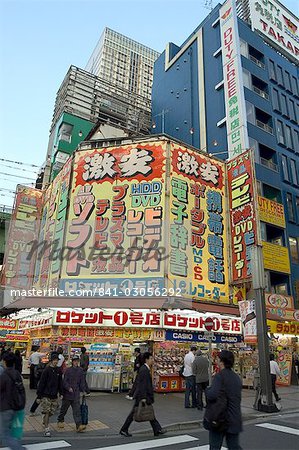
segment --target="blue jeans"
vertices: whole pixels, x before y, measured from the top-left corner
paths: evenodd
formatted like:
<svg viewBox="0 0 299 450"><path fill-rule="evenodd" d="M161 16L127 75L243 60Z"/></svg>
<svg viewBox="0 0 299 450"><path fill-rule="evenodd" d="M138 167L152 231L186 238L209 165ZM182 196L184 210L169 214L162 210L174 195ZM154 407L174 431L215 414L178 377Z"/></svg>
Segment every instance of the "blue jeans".
<svg viewBox="0 0 299 450"><path fill-rule="evenodd" d="M2 440L2 444L7 447L8 447L12 450L21 450L24 448L21 444L20 440L15 438L11 436L11 427L14 416L16 412L13 410L6 410L0 412L0 440Z"/></svg>
<svg viewBox="0 0 299 450"><path fill-rule="evenodd" d="M225 436L228 450L242 450L241 446L239 444L239 433L233 434L234 433L223 432L209 431L209 438L210 450L221 450L222 445L224 438Z"/></svg>
<svg viewBox="0 0 299 450"><path fill-rule="evenodd" d="M191 375L193 376L187 376L185 379L186 386L185 397L185 407L190 407L190 393L192 397L192 407L196 407L197 403L196 402L196 389L195 376Z"/></svg>

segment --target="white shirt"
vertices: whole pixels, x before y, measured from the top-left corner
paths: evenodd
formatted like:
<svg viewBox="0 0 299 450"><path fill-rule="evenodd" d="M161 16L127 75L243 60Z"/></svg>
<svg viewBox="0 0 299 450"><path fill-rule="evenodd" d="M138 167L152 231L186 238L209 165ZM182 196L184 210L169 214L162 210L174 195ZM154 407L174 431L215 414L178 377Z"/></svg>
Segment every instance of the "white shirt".
<svg viewBox="0 0 299 450"><path fill-rule="evenodd" d="M39 364L41 359L44 355L43 353L38 352L34 352L34 354L33 352L29 358L29 364L37 365Z"/></svg>
<svg viewBox="0 0 299 450"><path fill-rule="evenodd" d="M183 375L186 377L191 376L193 375L192 366L195 357L192 351L190 351L185 355L184 362L184 368Z"/></svg>
<svg viewBox="0 0 299 450"><path fill-rule="evenodd" d="M276 361L272 360L270 362L270 372L273 376L274 375L280 376L280 370L278 365Z"/></svg>
<svg viewBox="0 0 299 450"><path fill-rule="evenodd" d="M59 359L58 360L57 367L61 367L65 359L63 355L61 354L59 354L58 357Z"/></svg>

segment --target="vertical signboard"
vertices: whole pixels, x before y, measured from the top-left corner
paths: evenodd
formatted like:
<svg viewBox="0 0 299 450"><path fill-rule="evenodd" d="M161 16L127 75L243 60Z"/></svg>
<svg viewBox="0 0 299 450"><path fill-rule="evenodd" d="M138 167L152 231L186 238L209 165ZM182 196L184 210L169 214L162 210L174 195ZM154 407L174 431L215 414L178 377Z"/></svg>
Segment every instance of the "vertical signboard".
<svg viewBox="0 0 299 450"><path fill-rule="evenodd" d="M243 324L243 330L244 342L249 343L257 343L257 328L256 317L255 304L255 300L245 300L238 303L240 314L241 319Z"/></svg>
<svg viewBox="0 0 299 450"><path fill-rule="evenodd" d="M42 191L32 188L19 185L17 186L14 210L11 219L6 247L6 251L4 261L4 267L2 279L2 284L7 288L18 288L27 289L32 286L35 263L35 258L30 255L32 247L32 243L38 239L38 235L41 216L42 204Z"/></svg>
<svg viewBox="0 0 299 450"><path fill-rule="evenodd" d="M255 188L254 169L251 151L249 150L238 157L228 162L227 166L227 178L229 202L229 208L231 243L232 265L231 263L232 279L232 283L243 282L251 278L252 271L251 262L251 250L253 246L257 244L257 231L255 197Z"/></svg>
<svg viewBox="0 0 299 450"><path fill-rule="evenodd" d="M278 1L274 0L269 1L265 0L249 0L252 29L257 31L262 34L264 39L271 45L288 58L298 64L299 62L299 19L294 15Z"/></svg>
<svg viewBox="0 0 299 450"><path fill-rule="evenodd" d="M228 288L227 232L226 223L226 204L224 184L224 163L218 162L198 153L173 143L171 149L170 205L170 226L169 241L170 255L168 269L169 286L179 290L182 296L196 300L229 303Z"/></svg>
<svg viewBox="0 0 299 450"><path fill-rule="evenodd" d="M138 295L138 289L144 296L151 289L164 286L164 267L163 258L165 258L164 238L165 190L165 154L166 144L162 142L153 142L77 152L75 157L65 244L69 255L63 259L60 284L60 288L67 293L71 290L92 289L95 296L121 296L127 288L126 295Z"/></svg>
<svg viewBox="0 0 299 450"><path fill-rule="evenodd" d="M221 37L224 85L227 134L229 160L240 154L249 146L248 140L247 123L244 92L243 86L239 36L238 30L236 6L235 0L227 0L220 10L220 21Z"/></svg>

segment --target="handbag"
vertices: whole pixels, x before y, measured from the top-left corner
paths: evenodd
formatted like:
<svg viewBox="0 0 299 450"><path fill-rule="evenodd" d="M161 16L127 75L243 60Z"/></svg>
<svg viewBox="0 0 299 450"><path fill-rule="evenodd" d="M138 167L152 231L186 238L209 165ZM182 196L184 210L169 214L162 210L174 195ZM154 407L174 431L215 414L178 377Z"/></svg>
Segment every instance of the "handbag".
<svg viewBox="0 0 299 450"><path fill-rule="evenodd" d="M184 371L184 366L183 364L179 370L179 376L183 378L185 378L184 373L183 375Z"/></svg>
<svg viewBox="0 0 299 450"><path fill-rule="evenodd" d="M12 419L11 429L10 433L13 438L18 439L22 439L23 433L23 429L25 414L25 410L23 409L14 412L13 421Z"/></svg>
<svg viewBox="0 0 299 450"><path fill-rule="evenodd" d="M134 408L134 420L137 422L142 422L151 421L155 419L154 409L152 404L148 404L145 402L140 401L138 405Z"/></svg>
<svg viewBox="0 0 299 450"><path fill-rule="evenodd" d="M82 425L87 425L88 423L88 406L87 404L85 395L83 395L82 400L80 407L81 415L81 421Z"/></svg>
<svg viewBox="0 0 299 450"><path fill-rule="evenodd" d="M213 431L223 432L227 430L228 426L227 418L227 414L228 400L224 388L224 384L222 376L220 371L220 375L222 379L222 387L218 396L216 400L212 401L208 401L206 407L203 421L203 425L206 430Z"/></svg>

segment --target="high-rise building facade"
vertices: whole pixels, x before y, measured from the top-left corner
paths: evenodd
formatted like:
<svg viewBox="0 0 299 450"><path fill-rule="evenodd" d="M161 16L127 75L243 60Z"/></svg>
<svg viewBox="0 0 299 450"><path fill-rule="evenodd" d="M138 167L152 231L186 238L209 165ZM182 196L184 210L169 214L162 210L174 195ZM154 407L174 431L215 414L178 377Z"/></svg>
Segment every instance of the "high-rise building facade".
<svg viewBox="0 0 299 450"><path fill-rule="evenodd" d="M286 266L273 263L271 269L266 269L267 291L293 296L299 307L299 79L299 20L276 0L270 2L247 0L235 3L230 0L222 6L218 5L180 47L170 42L155 64L152 97L152 133L164 132L189 144L225 159L235 157L249 147L254 149L256 175L260 201L269 201L274 211L280 211L285 218L280 223L264 217L259 226L262 241L274 245L279 259L285 260Z"/></svg>
<svg viewBox="0 0 299 450"><path fill-rule="evenodd" d="M139 95L148 99L151 99L151 90L153 78L153 67L154 63L159 56L158 52L119 33L106 27L103 32L85 68L85 70L118 87Z"/></svg>

